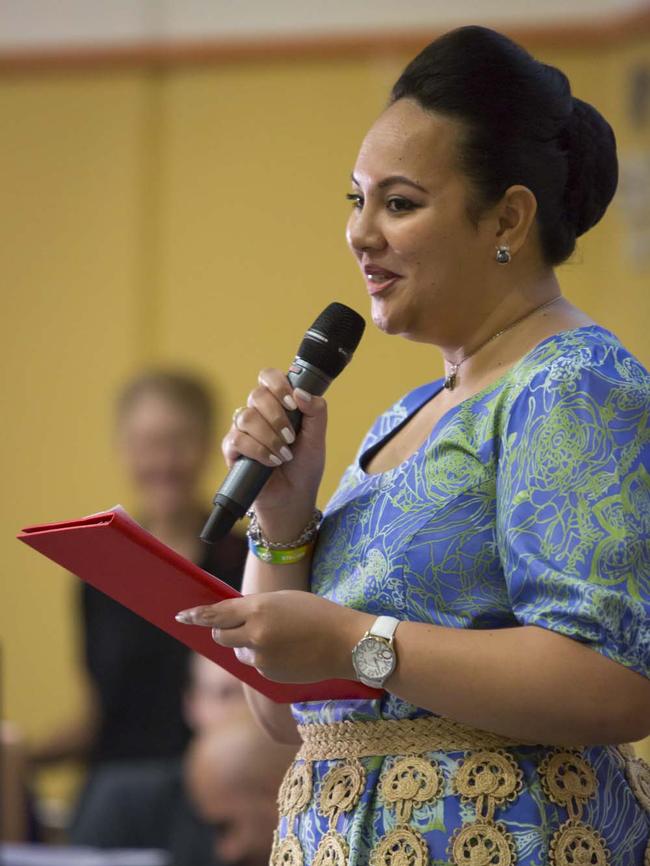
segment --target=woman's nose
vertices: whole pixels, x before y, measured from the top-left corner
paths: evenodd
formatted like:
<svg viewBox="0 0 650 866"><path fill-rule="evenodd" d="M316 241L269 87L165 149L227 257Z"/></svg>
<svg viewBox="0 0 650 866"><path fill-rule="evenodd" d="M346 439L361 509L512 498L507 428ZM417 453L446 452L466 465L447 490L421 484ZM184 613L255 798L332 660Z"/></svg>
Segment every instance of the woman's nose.
<svg viewBox="0 0 650 866"><path fill-rule="evenodd" d="M378 224L377 220L367 206L362 210L355 210L350 217L347 228L347 240L349 245L354 252L359 253L369 250L379 250L385 248L386 240Z"/></svg>

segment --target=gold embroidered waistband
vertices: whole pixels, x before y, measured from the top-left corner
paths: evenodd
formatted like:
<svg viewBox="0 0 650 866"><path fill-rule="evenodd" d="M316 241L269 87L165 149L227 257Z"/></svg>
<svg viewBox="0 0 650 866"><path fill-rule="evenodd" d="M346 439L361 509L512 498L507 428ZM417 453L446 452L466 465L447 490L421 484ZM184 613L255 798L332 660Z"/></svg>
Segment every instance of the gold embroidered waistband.
<svg viewBox="0 0 650 866"><path fill-rule="evenodd" d="M501 749L515 746L530 745L495 734L466 726L448 719L430 716L413 719L361 721L345 721L328 724L315 724L299 725L298 730L303 742L297 757L312 761L379 756L420 754L430 751L464 751L484 749Z"/></svg>

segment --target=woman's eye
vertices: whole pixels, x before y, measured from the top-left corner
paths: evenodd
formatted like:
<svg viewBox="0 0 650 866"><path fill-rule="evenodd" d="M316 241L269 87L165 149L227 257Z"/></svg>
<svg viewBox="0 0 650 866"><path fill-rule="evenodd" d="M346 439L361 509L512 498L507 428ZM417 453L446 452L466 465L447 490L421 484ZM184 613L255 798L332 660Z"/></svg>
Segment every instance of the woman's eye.
<svg viewBox="0 0 650 866"><path fill-rule="evenodd" d="M388 199L386 205L389 210L395 213L405 212L413 210L417 207L415 203L408 199L400 196L395 196Z"/></svg>
<svg viewBox="0 0 650 866"><path fill-rule="evenodd" d="M363 205L363 198L360 194L354 193L349 193L345 196L347 200L352 202L354 207L358 209L361 209Z"/></svg>

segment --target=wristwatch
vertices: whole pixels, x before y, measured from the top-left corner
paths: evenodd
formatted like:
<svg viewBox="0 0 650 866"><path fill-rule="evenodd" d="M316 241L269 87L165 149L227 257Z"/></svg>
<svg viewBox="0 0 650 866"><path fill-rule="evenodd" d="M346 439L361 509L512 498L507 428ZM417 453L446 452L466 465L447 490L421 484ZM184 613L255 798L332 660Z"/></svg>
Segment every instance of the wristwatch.
<svg viewBox="0 0 650 866"><path fill-rule="evenodd" d="M352 652L352 661L358 679L365 685L376 688L382 688L386 679L394 672L397 662L397 658L394 646L394 633L401 620L388 616L379 616L371 627L355 646Z"/></svg>

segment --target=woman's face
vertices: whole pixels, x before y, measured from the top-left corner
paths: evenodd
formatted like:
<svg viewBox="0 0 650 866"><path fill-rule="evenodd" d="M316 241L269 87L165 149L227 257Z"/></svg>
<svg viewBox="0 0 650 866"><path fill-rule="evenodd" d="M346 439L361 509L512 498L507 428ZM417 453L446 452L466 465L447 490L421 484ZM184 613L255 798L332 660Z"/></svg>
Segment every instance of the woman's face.
<svg viewBox="0 0 650 866"><path fill-rule="evenodd" d="M118 432L118 448L124 466L138 498L138 506L146 519L167 519L176 516L194 505L197 485L207 457L207 444L205 431L193 413L162 394L150 391L139 396L120 420Z"/></svg>
<svg viewBox="0 0 650 866"><path fill-rule="evenodd" d="M411 100L401 99L389 107L378 119L364 139L353 173L353 208L347 227L347 241L362 270L371 301L372 319L382 331L440 345L460 345L467 326L480 313L481 293L485 287L485 275L494 264L494 226L481 220L477 226L468 218L469 185L457 164L458 140L462 130L456 121L424 110Z"/></svg>

